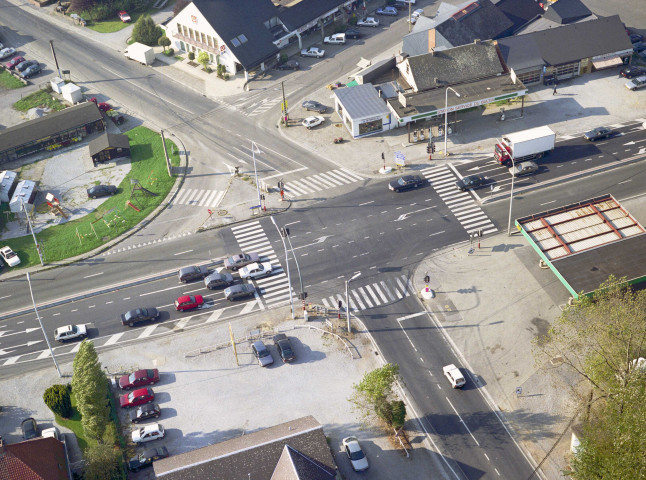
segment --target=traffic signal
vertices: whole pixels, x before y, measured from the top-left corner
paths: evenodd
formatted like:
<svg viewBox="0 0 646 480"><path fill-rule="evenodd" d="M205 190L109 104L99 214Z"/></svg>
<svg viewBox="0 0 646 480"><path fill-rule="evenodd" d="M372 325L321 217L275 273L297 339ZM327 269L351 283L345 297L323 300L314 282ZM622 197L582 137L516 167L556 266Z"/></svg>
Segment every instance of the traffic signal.
<svg viewBox="0 0 646 480"><path fill-rule="evenodd" d="M435 144L433 143L431 143L431 153L435 153Z"/></svg>
<svg viewBox="0 0 646 480"><path fill-rule="evenodd" d="M432 153L432 144L428 144L427 147L427 152L428 154Z"/></svg>

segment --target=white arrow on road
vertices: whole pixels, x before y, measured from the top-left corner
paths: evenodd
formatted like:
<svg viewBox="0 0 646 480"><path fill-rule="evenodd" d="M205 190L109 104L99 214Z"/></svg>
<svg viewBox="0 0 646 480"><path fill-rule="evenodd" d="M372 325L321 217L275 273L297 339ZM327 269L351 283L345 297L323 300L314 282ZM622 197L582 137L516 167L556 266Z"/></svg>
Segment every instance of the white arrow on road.
<svg viewBox="0 0 646 480"><path fill-rule="evenodd" d="M401 221L407 219L408 215L430 209L435 208L435 206L430 206L432 207L429 207L414 211L406 213L401 215L395 220L393 221Z"/></svg>
<svg viewBox="0 0 646 480"><path fill-rule="evenodd" d="M33 331L41 329L39 327L36 327L32 328L27 328L26 330L13 333L6 333L11 331L0 331L0 337L7 337L13 335L27 333L27 334Z"/></svg>
<svg viewBox="0 0 646 480"><path fill-rule="evenodd" d="M16 349L23 346L27 346L28 347L42 342L42 340L38 340L36 341L30 341L24 344L12 346L9 350L0 349L0 356L1 356L13 353Z"/></svg>
<svg viewBox="0 0 646 480"><path fill-rule="evenodd" d="M491 192L495 192L499 191L502 187L497 185L495 186L492 185L491 188Z"/></svg>
<svg viewBox="0 0 646 480"><path fill-rule="evenodd" d="M333 237L333 235L329 235L331 236L324 236L320 237L314 242L310 244L298 247L293 249L293 250L297 250L303 248L304 248L318 244L323 242L327 239Z"/></svg>
<svg viewBox="0 0 646 480"><path fill-rule="evenodd" d="M476 171L480 170L481 167L480 166L476 166L467 170L470 171Z"/></svg>
<svg viewBox="0 0 646 480"><path fill-rule="evenodd" d="M638 153L638 154L642 154L646 153L646 148L640 148L639 152Z"/></svg>

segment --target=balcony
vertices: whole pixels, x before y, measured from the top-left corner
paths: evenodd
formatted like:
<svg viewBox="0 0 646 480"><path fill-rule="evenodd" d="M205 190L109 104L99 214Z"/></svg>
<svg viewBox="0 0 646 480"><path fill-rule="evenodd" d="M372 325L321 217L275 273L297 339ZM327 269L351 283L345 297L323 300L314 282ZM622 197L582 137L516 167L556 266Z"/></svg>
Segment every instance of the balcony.
<svg viewBox="0 0 646 480"><path fill-rule="evenodd" d="M196 47L200 49L217 55L220 53L219 49L215 47L209 46L209 45L193 39L180 33L173 33L172 37L185 42L190 45L194 45Z"/></svg>

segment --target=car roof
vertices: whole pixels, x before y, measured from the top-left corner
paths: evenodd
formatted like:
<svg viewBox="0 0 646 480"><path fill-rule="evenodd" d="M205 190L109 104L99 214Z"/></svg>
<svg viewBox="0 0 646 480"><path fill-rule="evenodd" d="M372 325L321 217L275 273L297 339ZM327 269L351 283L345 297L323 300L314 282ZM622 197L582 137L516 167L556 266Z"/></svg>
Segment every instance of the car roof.
<svg viewBox="0 0 646 480"><path fill-rule="evenodd" d="M148 394L148 392L152 393L152 392L149 388L145 387L137 389L136 389L132 391L133 395L133 396L137 396L141 395Z"/></svg>
<svg viewBox="0 0 646 480"><path fill-rule="evenodd" d="M265 344L260 340L258 340L253 342L253 346L257 349L255 350L266 350L267 348Z"/></svg>

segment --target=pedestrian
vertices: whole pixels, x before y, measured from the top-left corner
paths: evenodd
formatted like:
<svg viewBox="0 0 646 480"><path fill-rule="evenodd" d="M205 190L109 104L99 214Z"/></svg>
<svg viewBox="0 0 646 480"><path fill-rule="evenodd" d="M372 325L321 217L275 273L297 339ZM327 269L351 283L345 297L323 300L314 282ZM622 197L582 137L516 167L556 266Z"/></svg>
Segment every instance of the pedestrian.
<svg viewBox="0 0 646 480"><path fill-rule="evenodd" d="M553 89L553 95L556 95L557 93L557 86L558 85L554 84Z"/></svg>

